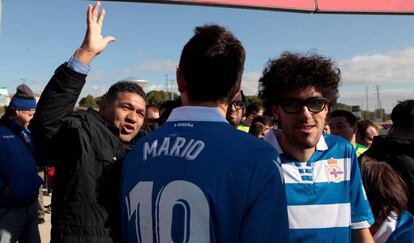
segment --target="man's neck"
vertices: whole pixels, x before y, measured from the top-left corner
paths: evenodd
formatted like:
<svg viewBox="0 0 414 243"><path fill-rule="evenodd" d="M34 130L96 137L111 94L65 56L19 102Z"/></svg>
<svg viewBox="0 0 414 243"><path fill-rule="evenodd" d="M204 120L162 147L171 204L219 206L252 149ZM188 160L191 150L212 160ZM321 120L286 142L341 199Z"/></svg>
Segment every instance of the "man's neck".
<svg viewBox="0 0 414 243"><path fill-rule="evenodd" d="M193 102L189 101L187 102L183 102L183 105L186 106L199 106L213 108L217 108L221 115L225 118L226 118L227 110L228 106L227 104L215 101L197 102Z"/></svg>
<svg viewBox="0 0 414 243"><path fill-rule="evenodd" d="M354 134L351 139L350 143L355 147L356 147L357 143L356 142L356 135Z"/></svg>
<svg viewBox="0 0 414 243"><path fill-rule="evenodd" d="M302 146L297 145L290 142L287 137L283 135L283 132L282 134L278 139L280 145L283 151L283 153L285 153L289 155L300 162L307 162L311 157L315 151L316 150L316 146L312 148L305 148Z"/></svg>

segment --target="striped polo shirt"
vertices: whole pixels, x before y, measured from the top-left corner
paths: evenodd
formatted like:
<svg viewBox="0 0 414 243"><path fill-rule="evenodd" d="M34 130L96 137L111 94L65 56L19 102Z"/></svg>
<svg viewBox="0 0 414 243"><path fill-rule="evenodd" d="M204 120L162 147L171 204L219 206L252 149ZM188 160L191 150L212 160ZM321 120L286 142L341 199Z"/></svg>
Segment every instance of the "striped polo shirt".
<svg viewBox="0 0 414 243"><path fill-rule="evenodd" d="M358 229L369 228L374 221L363 187L355 150L349 142L338 136L323 134L316 145L316 150L306 163L298 161L282 151L275 134L280 134L280 131L273 131L266 134L264 139L275 147L280 154L286 187L290 236L291 242L351 242L351 229Z"/></svg>

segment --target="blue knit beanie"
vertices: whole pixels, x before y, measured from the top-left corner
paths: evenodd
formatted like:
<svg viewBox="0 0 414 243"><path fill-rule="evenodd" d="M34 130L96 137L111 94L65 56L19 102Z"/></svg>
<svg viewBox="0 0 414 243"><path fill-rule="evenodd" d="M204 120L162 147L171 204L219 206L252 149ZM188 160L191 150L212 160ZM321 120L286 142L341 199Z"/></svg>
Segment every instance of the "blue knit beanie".
<svg viewBox="0 0 414 243"><path fill-rule="evenodd" d="M32 91L27 85L23 84L21 84L16 88L17 92L16 93L13 97L9 105L9 107L17 110L28 110L35 109L36 107L36 101L34 97L34 95Z"/></svg>

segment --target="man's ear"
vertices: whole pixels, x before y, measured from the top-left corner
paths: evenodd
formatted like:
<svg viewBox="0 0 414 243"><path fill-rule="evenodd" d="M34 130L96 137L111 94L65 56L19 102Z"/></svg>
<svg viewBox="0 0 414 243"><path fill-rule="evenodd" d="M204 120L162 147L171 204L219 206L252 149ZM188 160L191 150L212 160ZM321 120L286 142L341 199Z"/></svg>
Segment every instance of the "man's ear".
<svg viewBox="0 0 414 243"><path fill-rule="evenodd" d="M106 99L102 99L99 105L99 110L100 112L104 112L108 106L109 104L108 100L105 98Z"/></svg>
<svg viewBox="0 0 414 243"><path fill-rule="evenodd" d="M271 109L273 116L275 119L279 119L280 115L279 117L280 114L279 113L279 105L271 105Z"/></svg>
<svg viewBox="0 0 414 243"><path fill-rule="evenodd" d="M15 110L14 114L16 115L14 116L19 116L23 114L23 111L19 110Z"/></svg>
<svg viewBox="0 0 414 243"><path fill-rule="evenodd" d="M352 126L352 130L353 134L357 134L358 126L357 128L357 123L356 123Z"/></svg>
<svg viewBox="0 0 414 243"><path fill-rule="evenodd" d="M186 86L186 82L183 74L179 66L177 66L176 69L176 76L178 89L180 93L182 93L186 91L187 90Z"/></svg>

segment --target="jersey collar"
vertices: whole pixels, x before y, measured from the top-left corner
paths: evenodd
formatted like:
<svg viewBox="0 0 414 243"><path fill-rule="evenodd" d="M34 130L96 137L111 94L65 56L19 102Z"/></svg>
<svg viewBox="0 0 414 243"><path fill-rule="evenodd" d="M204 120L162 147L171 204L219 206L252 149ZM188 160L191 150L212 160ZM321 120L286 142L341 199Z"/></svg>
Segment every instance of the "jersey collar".
<svg viewBox="0 0 414 243"><path fill-rule="evenodd" d="M215 122L223 122L228 123L226 119L220 113L217 108L206 107L198 106L184 106L173 109L173 110L167 120L167 122L186 121L194 121Z"/></svg>
<svg viewBox="0 0 414 243"><path fill-rule="evenodd" d="M397 214L393 212L391 212L390 216L388 216L386 220L382 223L378 230L373 237L375 242L381 243L385 243L393 232L396 230L397 226Z"/></svg>

